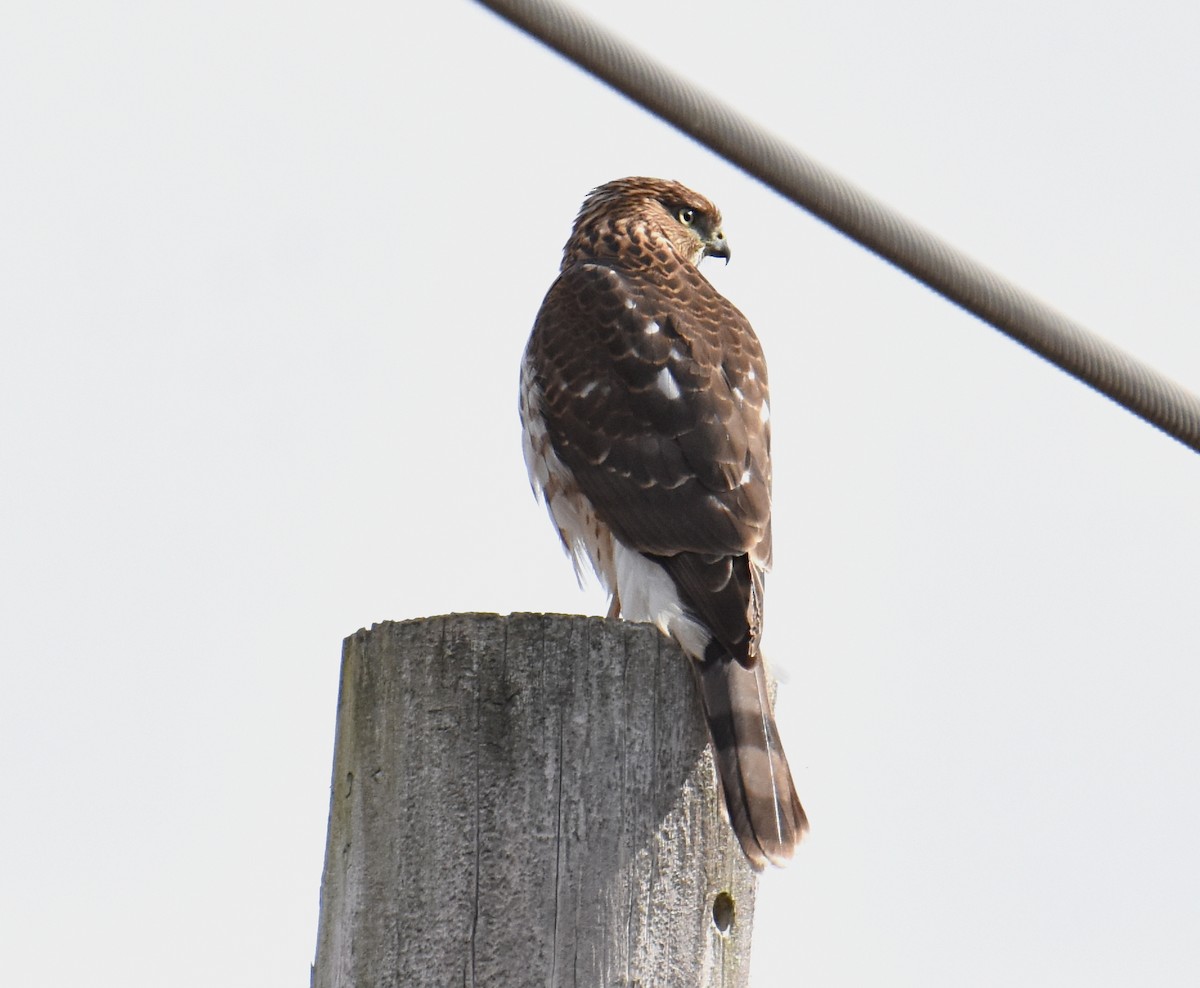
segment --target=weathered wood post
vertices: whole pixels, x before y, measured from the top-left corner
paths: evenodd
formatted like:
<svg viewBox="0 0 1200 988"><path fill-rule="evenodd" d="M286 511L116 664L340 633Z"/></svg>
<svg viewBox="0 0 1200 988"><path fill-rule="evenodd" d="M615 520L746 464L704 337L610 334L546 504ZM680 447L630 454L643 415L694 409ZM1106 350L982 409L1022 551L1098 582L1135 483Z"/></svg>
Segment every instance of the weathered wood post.
<svg viewBox="0 0 1200 988"><path fill-rule="evenodd" d="M706 732L690 670L683 655L651 626L574 616L465 614L377 625L345 640L326 854L313 988L376 988L426 985L733 988L747 985L755 880L719 810Z"/></svg>

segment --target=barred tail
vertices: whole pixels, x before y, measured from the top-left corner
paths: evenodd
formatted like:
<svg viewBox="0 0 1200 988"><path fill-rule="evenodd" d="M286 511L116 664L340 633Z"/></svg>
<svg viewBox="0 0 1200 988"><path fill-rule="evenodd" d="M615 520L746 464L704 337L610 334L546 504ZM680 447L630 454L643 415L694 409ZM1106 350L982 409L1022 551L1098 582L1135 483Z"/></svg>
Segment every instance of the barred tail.
<svg viewBox="0 0 1200 988"><path fill-rule="evenodd" d="M715 645L708 648L704 659L692 662L700 690L729 821L752 868L760 871L767 862L782 867L792 858L796 846L809 825L797 795L773 715L762 660L748 670Z"/></svg>

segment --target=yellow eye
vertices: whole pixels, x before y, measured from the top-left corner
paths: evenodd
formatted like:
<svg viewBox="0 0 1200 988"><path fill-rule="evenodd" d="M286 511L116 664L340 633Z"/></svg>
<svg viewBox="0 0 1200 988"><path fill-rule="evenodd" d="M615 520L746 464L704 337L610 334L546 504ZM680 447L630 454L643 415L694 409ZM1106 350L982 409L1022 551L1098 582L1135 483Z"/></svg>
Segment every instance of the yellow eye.
<svg viewBox="0 0 1200 988"><path fill-rule="evenodd" d="M695 219L695 213L691 208L683 207L677 212L677 217L681 224L685 226L691 226Z"/></svg>

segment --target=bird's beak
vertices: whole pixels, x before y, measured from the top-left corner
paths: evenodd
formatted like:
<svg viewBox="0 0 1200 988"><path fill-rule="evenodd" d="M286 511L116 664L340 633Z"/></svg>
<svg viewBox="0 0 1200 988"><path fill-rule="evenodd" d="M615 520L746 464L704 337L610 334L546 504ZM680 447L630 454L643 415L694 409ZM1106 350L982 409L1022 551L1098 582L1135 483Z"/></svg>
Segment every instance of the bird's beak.
<svg viewBox="0 0 1200 988"><path fill-rule="evenodd" d="M731 257L731 249L722 231L718 230L705 242L704 256L709 256L723 258L727 265Z"/></svg>

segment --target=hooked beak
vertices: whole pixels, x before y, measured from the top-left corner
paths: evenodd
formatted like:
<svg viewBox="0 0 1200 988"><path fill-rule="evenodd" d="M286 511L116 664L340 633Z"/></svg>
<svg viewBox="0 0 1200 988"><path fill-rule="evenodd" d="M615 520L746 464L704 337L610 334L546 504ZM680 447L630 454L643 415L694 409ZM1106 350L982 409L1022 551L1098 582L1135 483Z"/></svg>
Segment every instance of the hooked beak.
<svg viewBox="0 0 1200 988"><path fill-rule="evenodd" d="M704 252L704 256L709 256L723 258L728 265L731 255L731 249L722 231L718 230L705 242Z"/></svg>

